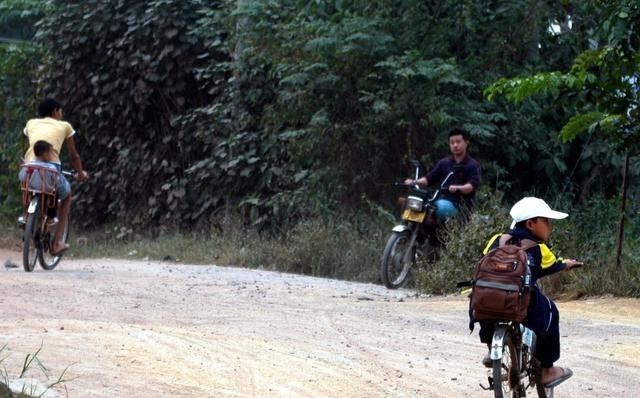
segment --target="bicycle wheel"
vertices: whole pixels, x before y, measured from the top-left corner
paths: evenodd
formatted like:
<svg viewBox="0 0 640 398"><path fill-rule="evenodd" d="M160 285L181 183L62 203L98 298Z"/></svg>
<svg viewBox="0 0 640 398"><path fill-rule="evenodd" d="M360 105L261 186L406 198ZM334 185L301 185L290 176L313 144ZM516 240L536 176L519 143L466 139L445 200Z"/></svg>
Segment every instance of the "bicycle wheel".
<svg viewBox="0 0 640 398"><path fill-rule="evenodd" d="M23 236L23 267L26 272L32 272L35 267L39 246L39 227L38 222L40 209L38 205L33 213L28 213Z"/></svg>
<svg viewBox="0 0 640 398"><path fill-rule="evenodd" d="M519 388L519 370L516 349L512 332L508 330L503 339L503 347L502 358L497 360L493 360L493 386L495 398L516 398L520 397Z"/></svg>
<svg viewBox="0 0 640 398"><path fill-rule="evenodd" d="M46 229L41 240L42 242L38 250L38 256L39 262L41 266L44 270L53 270L59 263L62 258L63 254L55 256L51 255L50 251L53 246L55 233L55 227L51 228L46 228ZM69 232L69 222L67 222L64 229L63 234L63 240L65 243L68 242Z"/></svg>

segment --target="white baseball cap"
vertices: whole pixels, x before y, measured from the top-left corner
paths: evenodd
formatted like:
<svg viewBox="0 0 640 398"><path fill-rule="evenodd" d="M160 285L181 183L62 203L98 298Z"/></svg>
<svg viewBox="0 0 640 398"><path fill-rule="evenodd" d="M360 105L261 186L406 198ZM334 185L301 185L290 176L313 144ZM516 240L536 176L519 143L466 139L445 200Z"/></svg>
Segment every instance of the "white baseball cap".
<svg viewBox="0 0 640 398"><path fill-rule="evenodd" d="M526 197L514 204L509 213L513 220L510 228L514 228L516 223L537 217L543 217L553 219L565 219L569 214L553 210L550 207L544 200L534 197Z"/></svg>

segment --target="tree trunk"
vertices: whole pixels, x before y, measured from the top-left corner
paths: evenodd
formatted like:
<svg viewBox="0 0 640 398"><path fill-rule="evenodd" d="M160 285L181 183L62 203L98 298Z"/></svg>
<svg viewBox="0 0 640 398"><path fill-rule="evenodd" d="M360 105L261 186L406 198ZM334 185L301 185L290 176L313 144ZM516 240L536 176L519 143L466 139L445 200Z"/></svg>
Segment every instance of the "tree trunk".
<svg viewBox="0 0 640 398"><path fill-rule="evenodd" d="M621 265L621 260L622 248L624 237L624 227L625 217L626 199L628 188L628 176L630 160L629 151L625 155L623 170L622 189L621 203L620 210L620 217L618 229L616 249L616 264L619 268Z"/></svg>

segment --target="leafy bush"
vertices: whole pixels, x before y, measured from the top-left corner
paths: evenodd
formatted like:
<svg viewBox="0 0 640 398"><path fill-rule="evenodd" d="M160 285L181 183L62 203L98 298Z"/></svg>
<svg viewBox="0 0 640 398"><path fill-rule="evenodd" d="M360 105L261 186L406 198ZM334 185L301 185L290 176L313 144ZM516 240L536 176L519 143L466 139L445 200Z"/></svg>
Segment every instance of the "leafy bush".
<svg viewBox="0 0 640 398"><path fill-rule="evenodd" d="M587 294L610 294L636 297L640 296L640 246L633 228L640 220L637 214L630 212L627 221L621 266L616 266L616 234L620 217L618 198L606 199L594 196L585 206L573 209L567 221L555 223L554 240L560 249L557 254L561 257L576 257L585 262L585 266L569 274L563 274L561 279L554 284L552 291L575 297ZM568 286L557 286L563 282Z"/></svg>
<svg viewBox="0 0 640 398"><path fill-rule="evenodd" d="M492 76L564 62L557 52L574 54L587 44L578 31L565 31L562 42L548 33L547 20L567 18L567 9L547 3L516 29L507 21L522 20L531 6L525 1L494 9L448 1L442 8L412 0L397 5L363 2L332 3L246 0L241 2L192 0L98 1L53 1L52 14L39 25L38 39L52 54L41 92L56 95L66 102L70 120L80 132L80 148L95 179L79 187L76 212L87 225L117 222L143 226L167 223L183 225L206 224L218 210L241 207L245 221L272 230L325 210L330 214L342 205L357 209L367 200L390 204L390 194L379 185L403 174L407 157L420 157L428 165L447 152L444 133L452 124L465 124L473 136L475 153L486 160L486 178L497 189L511 188L515 195L524 188L516 176L523 170L535 170L532 176L541 187L562 185L579 151L559 145L553 137L563 115L545 111L534 100L517 109L508 104L487 104L480 89ZM573 175L581 181L586 173L581 169ZM571 13L582 16L583 9L577 6Z"/></svg>
<svg viewBox="0 0 640 398"><path fill-rule="evenodd" d="M615 263L615 233L619 217L616 201L595 197L585 206L576 208L562 201L549 200L553 208L565 209L571 214L567 219L554 221L552 235L549 245L558 258L577 258L585 263L585 266L571 272L560 273L541 279L539 283L545 292L553 297L579 297L583 295L606 294L640 297L640 246L637 242L637 237L627 231L623 255L622 267L618 268ZM509 206L500 205L500 199L488 197L486 191L482 193L481 206L467 224L449 223L446 238L446 246L436 264L422 264L417 279L419 289L431 293L450 293L456 291L455 282L469 280L473 277L474 267L490 237L494 234L506 231L511 221L508 215ZM629 224L633 225L639 221L638 214L629 218Z"/></svg>
<svg viewBox="0 0 640 398"><path fill-rule="evenodd" d="M432 264L424 262L420 266L416 276L417 285L420 290L430 293L442 294L454 292L456 288L456 283L472 279L475 265L482 255L482 251L491 236L506 230L511 222L508 213L508 209L501 204L501 194L497 193L491 194L486 190L482 190L479 200L479 205L469 221L464 223L454 220L448 221L444 239L444 247L437 261Z"/></svg>
<svg viewBox="0 0 640 398"><path fill-rule="evenodd" d="M43 52L39 48L26 44L0 44L0 167L3 171L0 175L0 216L13 215L19 213L20 201L20 193L17 179L18 167L26 148L26 142L22 133L26 120L32 117L35 101L35 87L30 83L37 78L37 67L43 57Z"/></svg>
<svg viewBox="0 0 640 398"><path fill-rule="evenodd" d="M343 221L334 220L327 222L319 220L308 220L297 225L293 228L281 239L268 239L257 242L250 242L247 246L247 258L241 259L240 263L254 267L258 266L281 271L317 276L362 281L374 281L377 277L377 269L386 231L382 234L379 228L373 228L374 222L367 222L359 228L351 221Z"/></svg>
<svg viewBox="0 0 640 398"><path fill-rule="evenodd" d="M216 149L208 141L172 124L173 118L211 101L211 95L201 89L197 77L197 67L204 65L204 58L220 56L206 48L203 40L191 31L200 16L198 12L205 4L201 1L154 0L135 2L124 1L76 0L72 1L54 1L56 12L40 23L37 38L53 55L47 65L42 92L53 95L65 103L70 120L79 132L80 149L92 179L78 188L76 219L88 224L98 225L115 218L139 225L155 220L178 219L177 209L181 203L198 194L199 185L189 185L186 169ZM198 181L206 185L212 181Z"/></svg>
<svg viewBox="0 0 640 398"><path fill-rule="evenodd" d="M47 13L50 11L48 2L39 0L3 0L0 4L0 42L3 39L9 39L9 41L18 42L22 40L30 40L35 33L35 23Z"/></svg>

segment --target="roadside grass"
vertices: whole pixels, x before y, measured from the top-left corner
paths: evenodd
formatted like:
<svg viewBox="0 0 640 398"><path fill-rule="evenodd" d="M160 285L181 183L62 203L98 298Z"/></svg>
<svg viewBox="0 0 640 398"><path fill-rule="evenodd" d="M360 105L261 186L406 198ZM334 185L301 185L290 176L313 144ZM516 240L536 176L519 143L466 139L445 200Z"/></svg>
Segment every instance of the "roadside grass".
<svg viewBox="0 0 640 398"><path fill-rule="evenodd" d="M217 229L192 231L179 231L167 226L159 230L140 233L124 227L109 226L94 232L72 232L70 256L82 258L107 257L129 259L143 259L194 264L210 264L255 268L333 278L377 283L380 257L395 216L374 207L371 213L358 218L336 217L329 219L302 220L288 230L276 235L258 232L255 228L244 226L238 218L216 223ZM591 202L575 209L568 204L556 206L560 209L571 209L569 219L555 221L550 246L558 257L577 258L585 262L585 266L572 272L563 273L544 278L540 282L545 292L553 297L573 298L588 295L610 294L617 296L640 297L640 215L636 214L628 220L621 267L615 265L615 235L618 219L617 201L593 198ZM445 239L446 245L435 264L419 263L414 272L414 286L423 293L446 294L457 292L456 282L472 279L475 264L489 238L494 234L504 231L510 223L507 206L501 205L500 197L493 193L492 197L481 200L471 220L465 224L449 221ZM6 219L1 221L0 246L16 250L21 248L20 229Z"/></svg>
<svg viewBox="0 0 640 398"><path fill-rule="evenodd" d="M51 394L58 396L60 395L51 389L55 387L64 389L67 397L68 392L65 384L76 378L65 378L67 372L69 367L65 368L55 381L49 381L50 376L49 371L41 361L39 355L43 348L43 344L33 353L28 353L25 357L20 373L16 379L12 378L3 363L8 357L3 354L8 345L6 344L0 348L0 364L2 367L0 370L0 396L24 398L41 397ZM44 378L46 382L34 382L40 378L27 378L35 371L33 370L38 370ZM19 380L22 384L19 392L12 392L8 385Z"/></svg>
<svg viewBox="0 0 640 398"><path fill-rule="evenodd" d="M457 292L456 283L469 280L473 277L474 267L490 237L503 230L505 225L509 225L510 221L507 211L499 205L499 200L483 202L476 210L468 222L463 223L453 220L448 222L444 234L445 245L435 263L421 262L415 274L417 288L425 292L435 294L444 294Z"/></svg>
<svg viewBox="0 0 640 398"><path fill-rule="evenodd" d="M388 228L379 227L379 222L372 220L361 221L357 223L340 220L304 220L279 236L259 232L238 222L226 222L221 228L204 231L176 231L165 228L168 232L138 233L123 227L110 227L94 232L71 232L69 257L94 258L107 257L129 259L142 259L193 264L211 264L264 269L324 277L361 281L374 281L377 277L377 266ZM20 228L5 226L0 243L5 247L20 250Z"/></svg>

